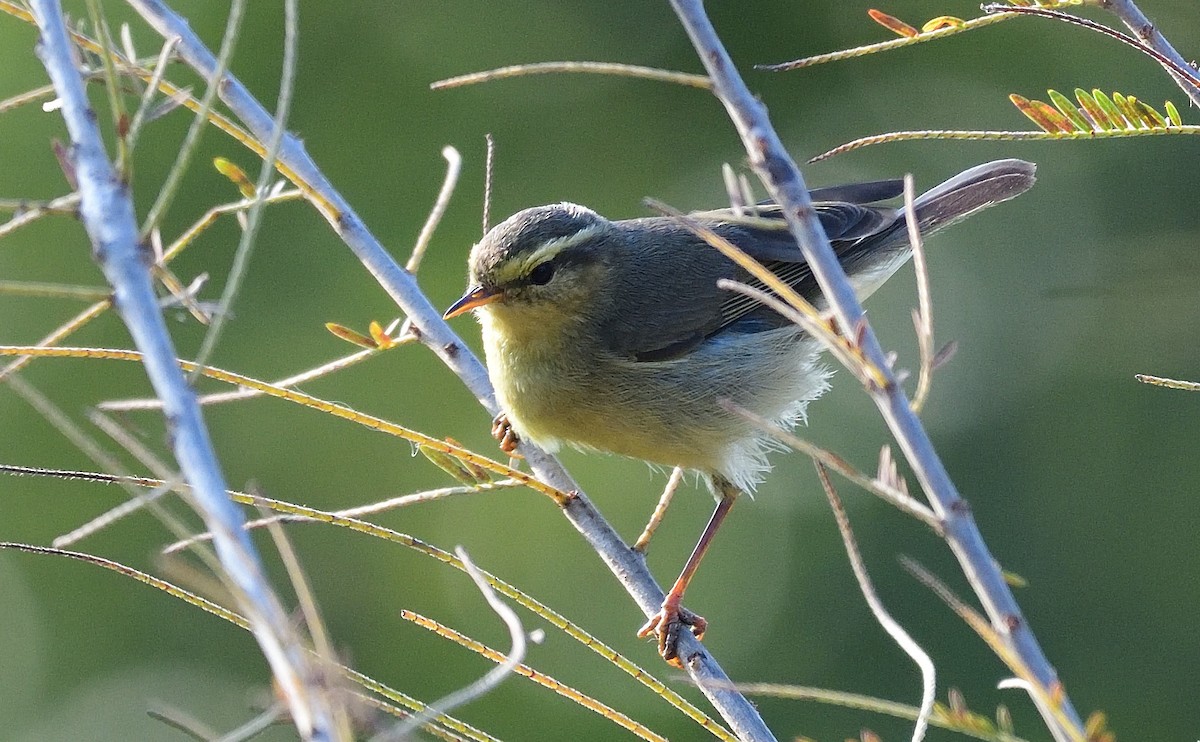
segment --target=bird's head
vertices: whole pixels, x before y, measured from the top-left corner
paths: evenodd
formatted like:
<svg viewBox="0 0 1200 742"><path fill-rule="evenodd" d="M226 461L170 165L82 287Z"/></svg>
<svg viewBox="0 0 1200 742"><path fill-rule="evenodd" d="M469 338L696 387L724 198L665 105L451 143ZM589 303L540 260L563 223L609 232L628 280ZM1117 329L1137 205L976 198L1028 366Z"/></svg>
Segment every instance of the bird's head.
<svg viewBox="0 0 1200 742"><path fill-rule="evenodd" d="M469 261L469 288L445 313L445 319L480 308L494 317L529 322L561 320L588 307L605 278L607 267L604 245L616 233L613 223L586 208L568 202L522 210L492 229L472 249Z"/></svg>

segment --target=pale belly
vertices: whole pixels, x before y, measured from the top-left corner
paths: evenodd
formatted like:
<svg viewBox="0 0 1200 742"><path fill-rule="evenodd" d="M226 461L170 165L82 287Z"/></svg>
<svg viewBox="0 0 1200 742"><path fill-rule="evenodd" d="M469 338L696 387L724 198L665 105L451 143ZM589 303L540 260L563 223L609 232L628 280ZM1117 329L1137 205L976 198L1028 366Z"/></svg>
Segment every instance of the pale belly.
<svg viewBox="0 0 1200 742"><path fill-rule="evenodd" d="M661 362L638 362L610 357L598 352L565 359L562 353L539 356L523 344L521 353L512 353L500 343L486 343L488 367L501 404L518 434L551 451L564 445L610 452L666 466L680 466L706 473L721 473L744 488L751 488L767 467L763 453L767 447L760 430L722 404L726 401L789 427L802 415L804 403L825 391L828 372L814 364L816 345L790 328L767 333L734 335L707 343L683 359Z"/></svg>

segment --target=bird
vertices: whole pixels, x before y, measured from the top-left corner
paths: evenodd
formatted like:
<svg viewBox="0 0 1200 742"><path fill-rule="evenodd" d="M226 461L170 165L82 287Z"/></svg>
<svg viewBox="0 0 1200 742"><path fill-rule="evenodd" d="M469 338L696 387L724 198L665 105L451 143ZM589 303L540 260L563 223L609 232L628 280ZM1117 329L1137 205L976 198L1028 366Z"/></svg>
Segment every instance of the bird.
<svg viewBox="0 0 1200 742"><path fill-rule="evenodd" d="M662 658L678 666L678 634L686 627L700 638L708 622L682 605L683 595L729 509L742 493L752 493L770 468L766 453L776 446L767 434L736 411L739 407L788 430L803 420L807 405L827 391L832 371L821 363L819 342L790 321L751 298L717 286L722 278L764 287L677 219L665 215L612 221L585 207L565 202L523 209L489 230L470 251L468 289L443 315L448 319L470 311L479 320L488 371L501 409L492 431L510 454L522 438L552 453L564 446L609 453L698 472L718 502L697 544L659 610L637 633L656 637ZM883 203L903 195L903 181L893 179L810 190L815 212L859 298L867 298L908 260L911 250L904 209ZM693 212L690 217L756 259L819 309L827 308L819 287L777 204L766 202L755 206ZM1016 197L1034 185L1035 165L1008 158L969 168L914 199L914 211L920 231L926 236L990 206Z"/></svg>

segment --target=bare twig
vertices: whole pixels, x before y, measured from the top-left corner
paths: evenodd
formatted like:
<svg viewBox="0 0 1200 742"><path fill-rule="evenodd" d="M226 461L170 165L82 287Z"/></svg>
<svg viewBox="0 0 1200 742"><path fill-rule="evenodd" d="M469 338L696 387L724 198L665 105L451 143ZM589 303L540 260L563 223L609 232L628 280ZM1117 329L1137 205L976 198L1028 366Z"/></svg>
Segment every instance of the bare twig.
<svg viewBox="0 0 1200 742"><path fill-rule="evenodd" d="M450 199L456 186L461 169L462 157L454 147L447 146L442 149L442 154L447 162L447 171L444 181L437 198L417 239L409 259L405 266L406 270L415 274L418 270L433 234L441 220L449 204Z"/></svg>
<svg viewBox="0 0 1200 742"><path fill-rule="evenodd" d="M35 297L84 300L93 301L106 299L111 294L111 290L107 288L40 282L35 282L0 280L0 294Z"/></svg>
<svg viewBox="0 0 1200 742"><path fill-rule="evenodd" d="M490 228L491 207L495 154L495 140L490 132L485 135L486 150L484 191L482 215L482 228L481 235L486 235Z"/></svg>
<svg viewBox="0 0 1200 742"><path fill-rule="evenodd" d="M415 504L429 502L462 495L475 494L486 491L516 487L522 483L510 479L488 482L475 485L463 485L441 488L397 497L341 510L331 511L332 516L354 518L400 508ZM246 528L251 530L279 523L318 522L304 516L281 514L275 514L246 522ZM195 543L211 540L211 533L203 532L178 541L164 548L161 553L170 554L188 548Z"/></svg>
<svg viewBox="0 0 1200 742"><path fill-rule="evenodd" d="M642 533L634 543L633 548L643 554L647 551L650 541L662 521L675 493L683 480L685 471L680 467L675 467L672 472L656 506Z"/></svg>
<svg viewBox="0 0 1200 742"><path fill-rule="evenodd" d="M919 308L914 313L914 325L918 342L920 361L920 367L917 386L912 403L913 411L920 413L929 393L934 367L934 342L932 320L932 302L928 266L921 233L915 210L914 201L915 197L914 180L911 174L906 174L904 181L904 210L906 217L906 223L917 282Z"/></svg>
<svg viewBox="0 0 1200 742"><path fill-rule="evenodd" d="M922 700L912 735L912 742L920 742L927 731L936 693L936 669L930 657L890 614L876 593L860 552L843 503L830 482L827 471L818 461L815 465L823 488L831 505L851 566L862 593L878 623L914 661L921 671L923 682Z"/></svg>
<svg viewBox="0 0 1200 742"><path fill-rule="evenodd" d="M781 209L841 328L856 328L862 353L885 375L886 382L870 389L871 395L936 511L945 522L946 538L994 625L1033 670L1037 681L1048 687L1059 687L1057 675L1043 653L990 552L920 422L887 364L887 359L840 264L818 219L802 176L772 126L763 104L748 89L705 13L701 0L670 0L713 82L715 95L723 103L744 143L751 165ZM1033 697L1056 740L1069 739L1056 713ZM1073 726L1082 729L1082 725L1064 691L1061 706Z"/></svg>
<svg viewBox="0 0 1200 742"><path fill-rule="evenodd" d="M146 85L141 101L131 121L125 137L127 145L130 149L134 148L142 127L148 118L152 103L164 78L167 67L173 56L175 47L178 42L178 38L168 38L163 45L149 81Z"/></svg>
<svg viewBox="0 0 1200 742"><path fill-rule="evenodd" d="M322 377L355 365L379 353L380 349L372 348L362 350L288 377L272 382L273 386L288 388ZM103 401L95 405L99 410L121 412L128 411L157 409L161 407L161 400L146 398ZM200 405L220 404L263 396L263 392L253 389L239 389L235 391L208 393L197 398ZM396 345L406 344L416 340L412 335L399 337L395 341Z"/></svg>
<svg viewBox="0 0 1200 742"><path fill-rule="evenodd" d="M524 660L526 649L526 638L520 619L512 609L500 599L462 546L457 546L454 551L467 573L474 582L489 606L504 623L510 634L511 647L503 662L497 665L476 681L427 706L421 713L414 715L388 733L377 735L374 742L389 742L401 739L439 714L447 714L455 708L488 694L513 672Z"/></svg>
<svg viewBox="0 0 1200 742"><path fill-rule="evenodd" d="M1136 374L1135 378L1140 382L1151 385L1190 391L1200 391L1200 382L1183 380L1179 380L1145 374Z"/></svg>
<svg viewBox="0 0 1200 742"><path fill-rule="evenodd" d="M774 424L770 420L727 402L723 406L730 411L743 416L780 442L808 456L816 463L833 470L850 481L925 524L938 534L942 535L942 522L929 508L888 482L865 475L835 453L804 440Z"/></svg>
<svg viewBox="0 0 1200 742"><path fill-rule="evenodd" d="M273 671L298 729L306 739L328 739L330 711L316 703L305 686L309 664L290 627L280 601L270 588L254 548L242 529L242 515L225 496L224 480L193 395L175 361L176 354L168 334L138 244L138 233L129 193L113 172L77 69L58 0L33 0L32 6L42 36L38 51L62 103L62 112L70 134L81 199L81 215L101 266L115 293L117 306L136 344L145 352L144 366L157 393L164 399L175 455L182 471L193 487L195 505L216 535L216 549L255 635Z"/></svg>
<svg viewBox="0 0 1200 742"><path fill-rule="evenodd" d="M647 79L705 89L711 89L711 82L704 76L654 68L617 63L578 61L547 62L507 66L491 70L463 75L434 82L430 86L434 91L526 75L556 73L590 73Z"/></svg>
<svg viewBox="0 0 1200 742"><path fill-rule="evenodd" d="M56 213L67 213L72 214L77 211L80 199L79 193L71 193L48 202L33 205L28 208L22 208L8 221L0 225L0 238L4 237L29 224L47 214Z"/></svg>

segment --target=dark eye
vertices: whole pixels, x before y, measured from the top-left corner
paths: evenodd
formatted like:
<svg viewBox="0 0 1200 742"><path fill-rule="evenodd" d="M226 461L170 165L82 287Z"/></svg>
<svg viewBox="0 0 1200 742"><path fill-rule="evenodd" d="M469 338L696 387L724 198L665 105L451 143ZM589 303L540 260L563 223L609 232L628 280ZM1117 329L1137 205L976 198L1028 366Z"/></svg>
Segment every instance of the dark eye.
<svg viewBox="0 0 1200 742"><path fill-rule="evenodd" d="M549 260L536 266L529 275L529 279L532 284L539 285L545 285L551 280L554 274L554 266Z"/></svg>

